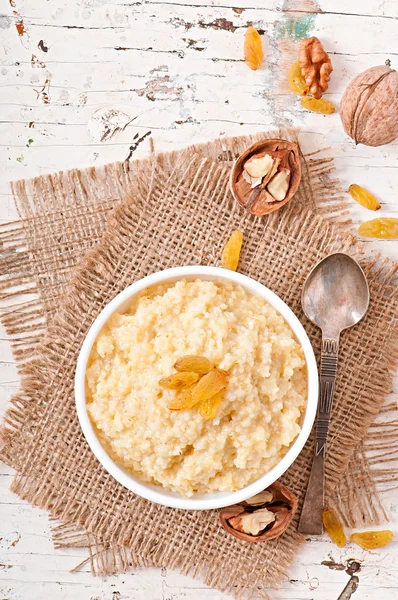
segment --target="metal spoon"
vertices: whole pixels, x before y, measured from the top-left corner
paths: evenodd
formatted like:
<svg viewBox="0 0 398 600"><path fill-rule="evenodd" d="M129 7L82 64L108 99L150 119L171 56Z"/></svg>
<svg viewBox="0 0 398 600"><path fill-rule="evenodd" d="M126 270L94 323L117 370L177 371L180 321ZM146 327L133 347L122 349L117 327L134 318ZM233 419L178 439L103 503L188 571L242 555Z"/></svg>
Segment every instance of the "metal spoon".
<svg viewBox="0 0 398 600"><path fill-rule="evenodd" d="M302 307L307 317L322 330L322 342L320 372L320 386L316 427L315 449L312 467L303 507L297 531L308 534L323 534L322 513L324 502L324 461L335 383L338 359L339 337L342 331L358 323L366 313L369 303L369 288L363 271L354 259L344 253L337 253L329 256L318 263L308 275L302 291Z"/></svg>

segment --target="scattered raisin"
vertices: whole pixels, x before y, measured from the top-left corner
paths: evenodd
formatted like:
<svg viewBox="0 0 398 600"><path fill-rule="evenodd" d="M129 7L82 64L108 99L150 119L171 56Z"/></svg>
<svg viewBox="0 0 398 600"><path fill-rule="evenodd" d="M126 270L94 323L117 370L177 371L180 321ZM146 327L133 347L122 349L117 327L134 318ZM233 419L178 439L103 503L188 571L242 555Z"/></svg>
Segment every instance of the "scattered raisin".
<svg viewBox="0 0 398 600"><path fill-rule="evenodd" d="M380 204L376 197L364 188L356 184L349 185L348 191L354 200L364 207L374 211L381 208Z"/></svg>
<svg viewBox="0 0 398 600"><path fill-rule="evenodd" d="M304 76L302 75L301 68L297 60L293 65L289 72L288 79L290 89L296 94L300 96L306 96L309 92L309 87L306 82Z"/></svg>
<svg viewBox="0 0 398 600"><path fill-rule="evenodd" d="M365 237L369 237L381 239L398 239L398 219L391 217L384 217L371 220L363 223L359 228L359 234Z"/></svg>
<svg viewBox="0 0 398 600"><path fill-rule="evenodd" d="M384 546L391 542L394 536L392 531L388 530L384 530L380 531L372 531L360 533L353 533L350 538L350 541L356 544L365 549L376 549Z"/></svg>
<svg viewBox="0 0 398 600"><path fill-rule="evenodd" d="M301 106L309 111L318 113L323 114L331 114L335 112L335 107L332 102L324 98L317 99L312 97L303 97L300 102Z"/></svg>
<svg viewBox="0 0 398 600"><path fill-rule="evenodd" d="M341 548L345 546L347 541L346 536L344 530L336 513L333 508L329 507L324 507L322 514L322 519L325 530L328 534L331 539L337 546Z"/></svg>
<svg viewBox="0 0 398 600"><path fill-rule="evenodd" d="M244 55L246 64L253 70L257 70L261 65L264 59L264 55L262 45L262 41L260 35L257 30L253 26L249 26L246 31L245 35L244 46Z"/></svg>
<svg viewBox="0 0 398 600"><path fill-rule="evenodd" d="M243 241L243 234L240 230L235 230L231 235L229 239L223 249L221 261L222 267L233 271L237 271L236 270L238 266L242 243Z"/></svg>

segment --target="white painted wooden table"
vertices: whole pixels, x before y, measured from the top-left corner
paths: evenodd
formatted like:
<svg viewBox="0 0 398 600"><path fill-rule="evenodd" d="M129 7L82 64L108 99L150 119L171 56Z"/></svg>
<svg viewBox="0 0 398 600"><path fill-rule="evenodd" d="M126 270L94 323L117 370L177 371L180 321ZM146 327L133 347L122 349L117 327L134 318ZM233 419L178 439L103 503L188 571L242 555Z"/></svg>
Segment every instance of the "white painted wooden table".
<svg viewBox="0 0 398 600"><path fill-rule="evenodd" d="M258 131L283 121L300 127L304 151L330 146L336 158L337 174L345 187L354 182L368 186L382 201L382 215L398 214L398 143L380 148L356 147L344 134L337 114L326 117L305 113L283 82L285 73L280 67L284 47L302 36L319 35L332 58L334 71L327 97L337 103L347 83L360 71L389 59L398 65L398 4L397 0L318 0L256 0L158 0L90 0L39 2L32 0L11 0L2 3L0 20L0 218L2 222L17 218L7 181L77 166L81 167L126 159L135 140L150 131L158 149L170 149L222 135L234 135ZM85 555L84 551L55 551L51 543L47 514L22 502L9 491L12 474L8 468L0 466L0 599L15 600L63 599L90 600L195 600L201 598L220 600L227 597L177 573L153 568L107 579L93 578L87 569L75 574L68 573ZM336 600L348 579L346 573L332 571L320 564L330 553L337 562L351 556L365 559L355 600L398 599L398 541L379 552L366 553L351 545L341 552L325 538L312 539L298 555L288 577L274 597L279 600ZM123 132L104 143L93 141L87 133L87 123L95 111L104 107L115 107L134 119ZM259 72L251 72L241 60L244 29L251 22L263 32L267 63ZM0 339L0 408L3 414L8 399L18 386L18 377L4 332ZM391 512L393 530L398 531L396 492L388 492L383 499ZM349 211L356 224L374 216L352 202ZM397 241L373 243L388 256L398 258ZM147 138L133 154L142 157L149 151Z"/></svg>

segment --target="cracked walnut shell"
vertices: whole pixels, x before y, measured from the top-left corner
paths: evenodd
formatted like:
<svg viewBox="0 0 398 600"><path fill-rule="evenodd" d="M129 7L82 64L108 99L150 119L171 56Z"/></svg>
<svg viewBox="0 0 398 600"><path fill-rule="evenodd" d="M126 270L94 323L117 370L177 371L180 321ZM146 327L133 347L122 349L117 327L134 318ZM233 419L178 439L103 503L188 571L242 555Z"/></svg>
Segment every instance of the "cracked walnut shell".
<svg viewBox="0 0 398 600"><path fill-rule="evenodd" d="M226 531L238 539L249 542L257 542L275 539L284 533L290 524L297 508L298 499L287 487L276 481L264 491L244 502L227 507L221 510L219 515L221 524Z"/></svg>
<svg viewBox="0 0 398 600"><path fill-rule="evenodd" d="M252 145L238 157L233 166L230 177L230 189L235 200L241 205L247 209L250 214L258 216L263 216L271 213L281 208L293 197L299 187L301 176L301 164L298 146L293 142L276 138L274 139L265 139ZM253 178L248 182L247 166L253 165L254 159L260 159L268 155L273 159L272 167L267 174L253 184ZM289 171L288 186L279 196L281 200L275 198L267 187L272 178L278 173ZM257 160L256 166L259 164Z"/></svg>
<svg viewBox="0 0 398 600"><path fill-rule="evenodd" d="M320 99L328 87L328 83L330 80L330 75L333 70L330 58L324 49L320 41L317 37L311 37L302 40L300 46L298 59L302 73L309 88L309 92L317 99Z"/></svg>

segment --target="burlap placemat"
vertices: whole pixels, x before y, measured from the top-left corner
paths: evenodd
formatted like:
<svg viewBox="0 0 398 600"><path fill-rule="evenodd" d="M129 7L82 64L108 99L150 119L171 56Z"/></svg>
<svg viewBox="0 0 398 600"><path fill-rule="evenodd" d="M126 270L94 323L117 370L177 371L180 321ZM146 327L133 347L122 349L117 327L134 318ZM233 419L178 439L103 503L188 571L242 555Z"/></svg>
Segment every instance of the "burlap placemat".
<svg viewBox="0 0 398 600"><path fill-rule="evenodd" d="M200 512L175 511L146 502L119 486L103 470L89 450L80 431L74 409L73 376L76 357L88 327L106 302L132 281L161 268L183 264L217 264L223 244L233 227L244 229L246 239L240 269L274 289L301 318L318 352L320 332L303 319L299 300L302 283L313 263L332 251L344 250L360 258L370 283L372 300L368 315L358 327L344 334L327 463L327 488L329 497L340 481L337 498L348 522L377 521L383 514L362 449L358 444L391 388L391 372L396 355L397 295L390 283L395 267L364 259L354 238L341 232L343 208L336 185L327 177L333 166L322 158L309 158L310 168L303 159L303 180L298 193L285 209L263 220L250 217L231 201L228 186L229 161L255 138L237 138L128 164L113 164L103 170L74 171L17 183L14 187L22 222L2 227L4 297L14 309L4 318L24 382L7 415L2 457L19 471L12 485L15 492L42 507L64 523L56 532L57 544L74 545L90 544L94 570L105 573L136 565L166 565L200 577L210 585L239 594L255 592L265 595L265 587L278 585L302 539L296 532L296 520L283 537L267 544L249 545L229 537L219 526L216 511ZM312 452L312 440L282 480L302 498L308 478ZM339 221L333 225L307 208L316 206ZM97 245L74 270L83 252L101 240ZM123 198L121 205L106 219L108 212Z"/></svg>

